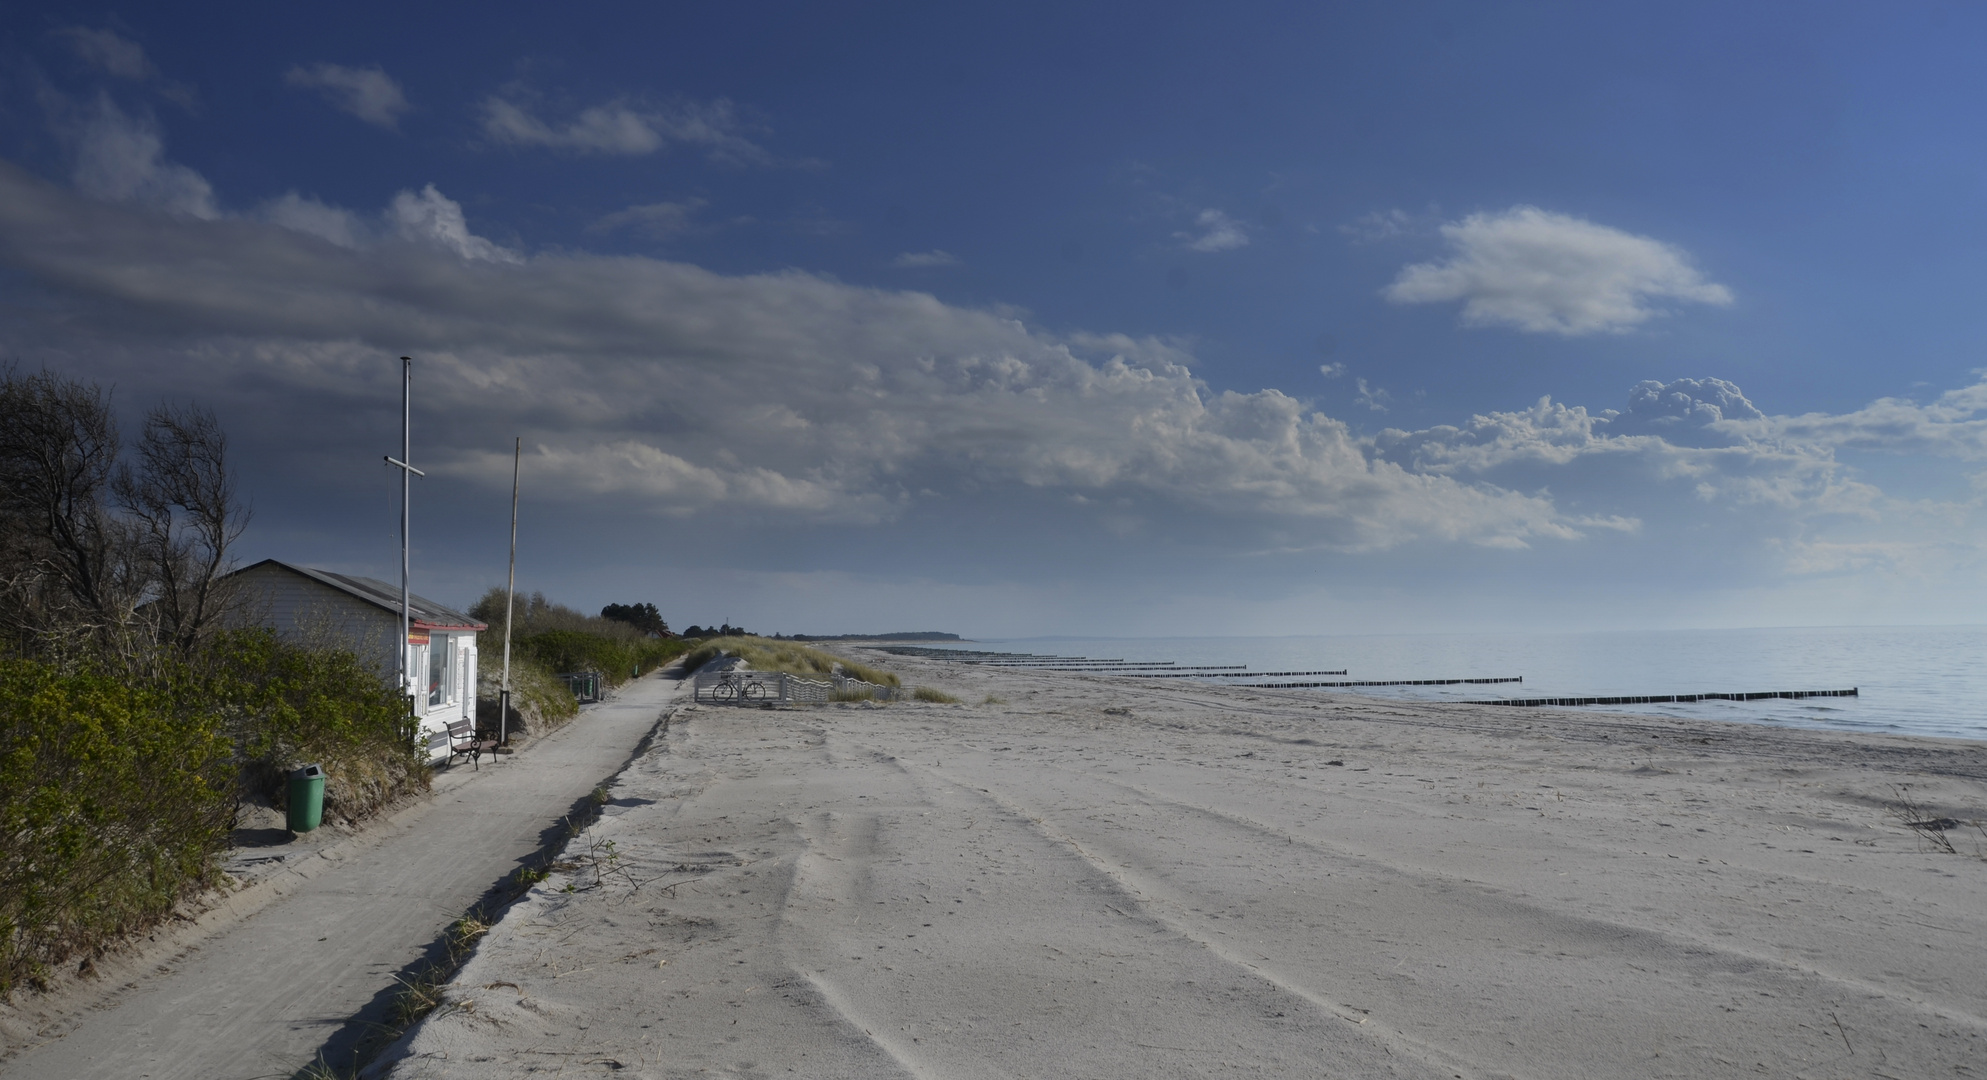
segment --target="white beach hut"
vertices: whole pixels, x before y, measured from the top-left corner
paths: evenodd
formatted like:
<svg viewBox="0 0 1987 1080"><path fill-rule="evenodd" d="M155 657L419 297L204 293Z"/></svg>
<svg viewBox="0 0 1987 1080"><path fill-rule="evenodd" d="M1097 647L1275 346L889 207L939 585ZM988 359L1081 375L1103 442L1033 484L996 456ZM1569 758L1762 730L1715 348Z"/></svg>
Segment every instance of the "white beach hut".
<svg viewBox="0 0 1987 1080"><path fill-rule="evenodd" d="M373 579L308 568L270 559L245 568L230 576L243 590L248 618L289 640L341 646L377 663L390 677L393 664L393 643L399 634L401 602L400 587ZM448 723L476 719L477 634L489 628L467 615L416 595L410 595L407 661L414 710L432 756L446 755Z"/></svg>

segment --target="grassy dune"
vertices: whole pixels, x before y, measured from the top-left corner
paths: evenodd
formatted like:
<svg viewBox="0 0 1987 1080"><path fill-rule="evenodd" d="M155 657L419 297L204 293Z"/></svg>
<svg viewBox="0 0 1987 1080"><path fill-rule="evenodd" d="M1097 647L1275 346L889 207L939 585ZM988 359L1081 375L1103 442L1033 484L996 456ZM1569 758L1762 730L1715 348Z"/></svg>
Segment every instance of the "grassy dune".
<svg viewBox="0 0 1987 1080"><path fill-rule="evenodd" d="M844 675L864 681L893 687L901 685L899 677L889 672L844 659L824 651L795 643L752 636L733 636L707 640L686 655L685 669L693 670L721 655L734 655L742 658L753 670L784 673L805 677L824 677L833 673L838 665Z"/></svg>

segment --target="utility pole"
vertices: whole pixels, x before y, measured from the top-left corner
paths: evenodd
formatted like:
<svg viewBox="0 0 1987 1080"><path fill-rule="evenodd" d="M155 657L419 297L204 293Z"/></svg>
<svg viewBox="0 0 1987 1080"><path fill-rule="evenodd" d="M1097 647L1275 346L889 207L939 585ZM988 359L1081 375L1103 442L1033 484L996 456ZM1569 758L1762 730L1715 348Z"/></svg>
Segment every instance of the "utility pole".
<svg viewBox="0 0 1987 1080"><path fill-rule="evenodd" d="M408 669L409 639L411 635L411 613L409 585L409 514L411 502L411 476L426 474L408 463L411 453L411 357L403 356L403 455L398 459L386 454L385 462L401 469L403 494L400 524L401 554L401 616L400 637L397 648L396 672L401 692L408 700L410 726L418 712L413 691L412 674Z"/></svg>
<svg viewBox="0 0 1987 1080"><path fill-rule="evenodd" d="M514 474L510 540L510 549L505 626L503 677L500 695L500 720L499 747L507 746L507 723L512 693L510 668L512 627L515 587L515 559L518 515L519 469L521 462L521 436L516 439L514 447Z"/></svg>

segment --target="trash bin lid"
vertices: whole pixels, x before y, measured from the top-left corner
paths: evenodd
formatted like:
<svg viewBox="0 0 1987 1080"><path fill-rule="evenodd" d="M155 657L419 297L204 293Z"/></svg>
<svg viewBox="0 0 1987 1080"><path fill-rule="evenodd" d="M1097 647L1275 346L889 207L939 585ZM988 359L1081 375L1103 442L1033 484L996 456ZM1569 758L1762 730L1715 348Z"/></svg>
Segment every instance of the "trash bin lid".
<svg viewBox="0 0 1987 1080"><path fill-rule="evenodd" d="M320 777L325 775L324 771L320 765L313 763L294 770L291 775L296 778L305 779Z"/></svg>

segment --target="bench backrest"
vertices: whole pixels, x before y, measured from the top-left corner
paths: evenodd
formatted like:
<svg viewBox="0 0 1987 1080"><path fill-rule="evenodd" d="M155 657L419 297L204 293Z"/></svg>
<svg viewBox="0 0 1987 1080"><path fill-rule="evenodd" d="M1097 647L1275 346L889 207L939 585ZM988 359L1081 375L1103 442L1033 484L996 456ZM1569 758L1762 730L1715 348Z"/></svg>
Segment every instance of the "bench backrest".
<svg viewBox="0 0 1987 1080"><path fill-rule="evenodd" d="M449 736L457 738L466 737L473 734L473 725L468 720L459 720L450 722L446 725Z"/></svg>

